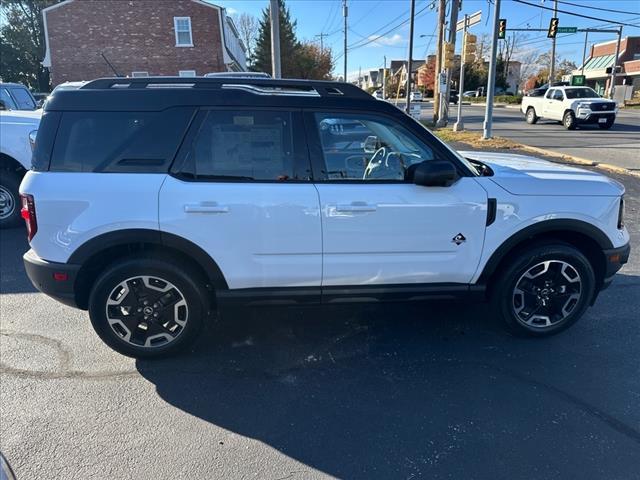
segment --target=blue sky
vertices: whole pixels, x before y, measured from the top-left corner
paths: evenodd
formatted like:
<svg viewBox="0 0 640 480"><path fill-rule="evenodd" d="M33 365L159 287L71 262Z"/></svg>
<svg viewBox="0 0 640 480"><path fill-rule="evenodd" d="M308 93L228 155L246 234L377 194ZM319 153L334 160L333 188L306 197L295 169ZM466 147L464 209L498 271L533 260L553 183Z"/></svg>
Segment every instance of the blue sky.
<svg viewBox="0 0 640 480"><path fill-rule="evenodd" d="M382 66L385 54L388 61L392 59L406 59L408 51L408 23L392 30L382 37L376 38L409 17L410 0L348 0L349 12L348 45L356 47L348 52L348 71L350 77L356 75L360 67L364 71ZM327 32L330 36L324 38L324 43L333 49L335 58L343 53L342 14L342 0L286 0L292 18L297 19L297 34L300 39L317 40L316 35ZM639 25L635 27L624 27L622 35L640 35L640 0L565 0L586 7L597 7L630 12L626 14L606 12L559 3L559 9L596 17L602 20L590 20L559 13L560 26L604 28L607 22L618 21ZM435 41L431 37L419 38L420 34L433 35L436 28L438 10L430 8L435 0L416 0L416 12L420 12L415 23L414 58L422 58L435 51ZM547 28L552 12L506 0L502 0L500 17L507 19L508 28L514 27ZM581 63L584 38L584 34L558 35L557 50L560 56ZM474 33L479 34L491 32L492 6L485 0L463 0L462 14L482 11L482 22L471 29ZM263 9L268 6L268 0L210 0L225 7L232 13L248 12L259 17ZM530 32L527 39L522 42L522 51L549 50L551 43L544 32ZM611 34L591 33L588 40L605 41L614 38ZM553 0L526 0L531 4L553 7ZM336 67L336 73L342 73L343 59L340 55ZM366 40L376 40L364 45Z"/></svg>

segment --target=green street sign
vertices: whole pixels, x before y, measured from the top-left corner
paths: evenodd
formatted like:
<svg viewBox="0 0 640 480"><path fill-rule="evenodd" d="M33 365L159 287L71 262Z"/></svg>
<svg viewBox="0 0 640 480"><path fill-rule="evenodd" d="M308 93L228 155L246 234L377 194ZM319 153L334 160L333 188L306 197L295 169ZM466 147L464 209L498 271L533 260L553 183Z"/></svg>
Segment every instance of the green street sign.
<svg viewBox="0 0 640 480"><path fill-rule="evenodd" d="M558 27L557 29L557 33L577 33L577 27Z"/></svg>
<svg viewBox="0 0 640 480"><path fill-rule="evenodd" d="M573 75L571 78L571 86L584 86L585 84L585 76L583 75Z"/></svg>

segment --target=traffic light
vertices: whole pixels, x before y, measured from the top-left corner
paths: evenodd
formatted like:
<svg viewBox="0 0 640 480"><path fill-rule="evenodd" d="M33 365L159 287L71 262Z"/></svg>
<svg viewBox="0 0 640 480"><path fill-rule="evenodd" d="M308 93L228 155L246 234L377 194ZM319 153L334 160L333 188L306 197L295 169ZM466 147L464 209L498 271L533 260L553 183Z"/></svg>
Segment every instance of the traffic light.
<svg viewBox="0 0 640 480"><path fill-rule="evenodd" d="M550 21L547 37L550 38L555 38L557 34L558 30L559 19L557 17L553 17Z"/></svg>
<svg viewBox="0 0 640 480"><path fill-rule="evenodd" d="M505 19L499 19L498 34L498 39L504 39L506 38L507 20Z"/></svg>
<svg viewBox="0 0 640 480"><path fill-rule="evenodd" d="M465 63L470 64L475 62L477 45L476 44L477 40L477 36L466 32L464 39L464 44L463 48L464 52L464 59Z"/></svg>
<svg viewBox="0 0 640 480"><path fill-rule="evenodd" d="M453 68L454 60L454 51L455 47L453 43L445 42L444 47L444 52L443 67L447 69Z"/></svg>

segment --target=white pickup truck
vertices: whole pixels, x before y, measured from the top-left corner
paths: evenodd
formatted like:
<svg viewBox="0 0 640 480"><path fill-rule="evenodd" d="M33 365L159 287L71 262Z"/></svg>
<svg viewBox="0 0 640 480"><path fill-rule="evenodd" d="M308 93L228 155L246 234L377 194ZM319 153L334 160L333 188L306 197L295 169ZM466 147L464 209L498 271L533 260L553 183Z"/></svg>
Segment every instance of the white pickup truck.
<svg viewBox="0 0 640 480"><path fill-rule="evenodd" d="M549 88L544 96L525 96L522 101L521 110L527 123L534 124L541 118L559 121L570 130L581 124L597 124L600 129L608 129L613 126L617 111L616 102L601 98L593 89L586 87L557 86Z"/></svg>
<svg viewBox="0 0 640 480"><path fill-rule="evenodd" d="M31 167L32 147L42 114L42 110L29 111L13 110L11 111L0 111L0 228L18 225L20 224L20 209L18 189L22 178Z"/></svg>

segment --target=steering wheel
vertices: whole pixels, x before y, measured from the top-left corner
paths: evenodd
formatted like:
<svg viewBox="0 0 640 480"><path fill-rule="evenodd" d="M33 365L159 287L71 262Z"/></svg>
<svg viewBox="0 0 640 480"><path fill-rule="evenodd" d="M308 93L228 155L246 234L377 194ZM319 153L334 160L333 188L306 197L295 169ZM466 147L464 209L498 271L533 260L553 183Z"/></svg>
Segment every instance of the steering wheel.
<svg viewBox="0 0 640 480"><path fill-rule="evenodd" d="M383 159L386 159L387 155L386 146L382 146L376 150L376 151L372 156L367 165L363 174L363 180L365 180L370 176L374 169L382 163ZM381 157L379 161L378 163L378 157Z"/></svg>

